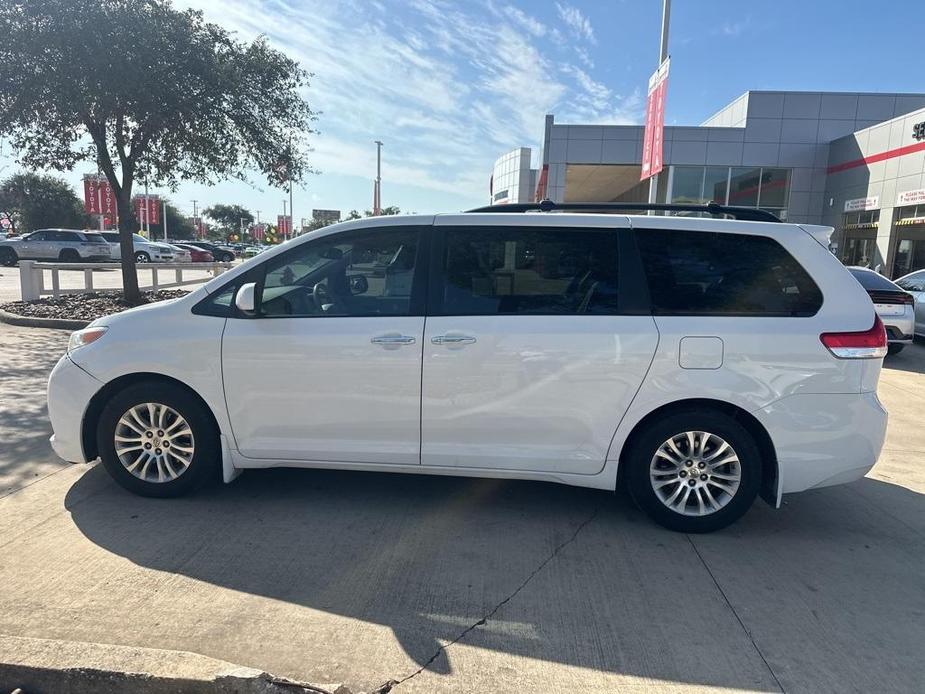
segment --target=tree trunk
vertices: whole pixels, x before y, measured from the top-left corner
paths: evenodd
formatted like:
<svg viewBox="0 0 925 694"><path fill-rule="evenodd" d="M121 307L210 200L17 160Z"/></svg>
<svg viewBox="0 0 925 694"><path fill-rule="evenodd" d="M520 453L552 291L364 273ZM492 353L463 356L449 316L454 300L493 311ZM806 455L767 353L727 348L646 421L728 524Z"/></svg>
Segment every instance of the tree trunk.
<svg viewBox="0 0 925 694"><path fill-rule="evenodd" d="M141 295L139 289L136 268L133 235L138 230L138 223L134 215L134 210L131 204L130 193L123 190L117 201L119 220L119 231L123 292L125 301L130 305L135 306L141 304Z"/></svg>

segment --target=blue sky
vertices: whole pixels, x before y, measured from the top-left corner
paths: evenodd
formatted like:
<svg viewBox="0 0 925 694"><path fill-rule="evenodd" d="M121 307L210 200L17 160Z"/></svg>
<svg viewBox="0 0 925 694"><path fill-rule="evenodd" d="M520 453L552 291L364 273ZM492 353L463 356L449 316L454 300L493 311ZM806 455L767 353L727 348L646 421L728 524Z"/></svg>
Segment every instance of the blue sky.
<svg viewBox="0 0 925 694"><path fill-rule="evenodd" d="M375 139L383 139L383 204L419 212L452 211L487 203L489 177L494 159L516 146L532 146L537 162L545 113L554 113L558 122L597 123L640 123L643 117L645 84L657 61L661 3L656 0L569 1L475 0L181 0L248 40L262 34L316 75L305 96L320 113L312 163L320 172L295 191L295 217L309 217L311 208L370 208L375 170ZM890 25L877 27L871 23L878 15L867 2L784 0L765 3L717 0L674 0L669 44L672 61L666 120L669 124L697 124L747 89L783 89L863 91L915 91L925 89L921 71L921 46L909 24L925 25L916 1L890 2ZM193 198L202 206L222 202L241 202L267 219L282 213L283 191L268 188L255 177L256 186L234 181L209 187L186 183L169 195L180 208L191 213ZM0 176L15 171L8 145L2 146ZM67 176L76 184L83 168Z"/></svg>

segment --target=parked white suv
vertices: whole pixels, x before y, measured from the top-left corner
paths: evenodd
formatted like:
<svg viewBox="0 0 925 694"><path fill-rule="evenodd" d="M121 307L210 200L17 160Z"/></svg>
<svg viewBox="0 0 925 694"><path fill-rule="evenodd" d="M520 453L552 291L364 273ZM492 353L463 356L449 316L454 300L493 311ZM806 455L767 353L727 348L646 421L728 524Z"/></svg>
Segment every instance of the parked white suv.
<svg viewBox="0 0 925 694"><path fill-rule="evenodd" d="M738 214L737 220L667 216L483 212L432 216L379 217L336 224L293 239L216 278L188 296L106 317L73 334L67 352L50 376L48 395L54 450L67 461L91 461L98 456L119 484L142 495L174 497L221 473L227 483L244 469L280 466L369 470L540 480L610 490L624 480L638 504L662 525L689 533L713 530L740 518L759 493L778 506L781 494L857 480L877 461L888 417L875 394L887 338L868 295L823 244L824 228L743 219L774 219L763 212L713 206L698 209Z"/></svg>
<svg viewBox="0 0 925 694"><path fill-rule="evenodd" d="M161 262L173 262L175 255L174 249L170 244L154 242L138 234L133 234L133 246L136 263ZM119 232L100 232L110 245L113 260L121 260L121 250L119 238Z"/></svg>
<svg viewBox="0 0 925 694"><path fill-rule="evenodd" d="M21 237L16 237L0 241L0 265L13 266L20 260L29 260L69 262L86 262L107 261L111 259L109 247L99 233L70 229L41 229Z"/></svg>

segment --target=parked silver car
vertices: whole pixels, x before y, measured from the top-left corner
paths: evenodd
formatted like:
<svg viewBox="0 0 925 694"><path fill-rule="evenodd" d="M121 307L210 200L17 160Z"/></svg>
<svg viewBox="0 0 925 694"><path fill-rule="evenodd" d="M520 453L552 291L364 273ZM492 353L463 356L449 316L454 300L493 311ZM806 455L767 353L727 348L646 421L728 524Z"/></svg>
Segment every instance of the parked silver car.
<svg viewBox="0 0 925 694"><path fill-rule="evenodd" d="M107 261L111 259L110 246L99 233L68 229L40 229L24 236L0 241L0 263L7 266L13 266L20 260L36 260L70 262L84 262Z"/></svg>
<svg viewBox="0 0 925 694"><path fill-rule="evenodd" d="M925 268L911 273L899 278L895 282L899 287L912 295L915 301L914 308L915 313L914 330L915 335L919 337L925 337Z"/></svg>
<svg viewBox="0 0 925 694"><path fill-rule="evenodd" d="M168 244L156 243L138 234L133 234L134 250L136 263L161 262L174 262L174 248ZM109 232L101 232L101 236L108 242L111 249L112 259L121 260L121 250L119 242L119 232L115 231Z"/></svg>

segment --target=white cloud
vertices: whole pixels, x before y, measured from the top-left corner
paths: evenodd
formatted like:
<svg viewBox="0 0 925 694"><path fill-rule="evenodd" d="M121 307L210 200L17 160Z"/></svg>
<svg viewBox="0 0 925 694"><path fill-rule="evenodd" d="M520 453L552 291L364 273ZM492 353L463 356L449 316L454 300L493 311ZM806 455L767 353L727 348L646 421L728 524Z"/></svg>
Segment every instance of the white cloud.
<svg viewBox="0 0 925 694"><path fill-rule="evenodd" d="M739 36L750 25L750 17L743 20L734 22L726 21L720 27L719 32L726 36Z"/></svg>
<svg viewBox="0 0 925 694"><path fill-rule="evenodd" d="M588 41L593 44L596 44L596 40L590 20L577 8L573 6L556 2L555 4L559 17L571 30L578 37Z"/></svg>
<svg viewBox="0 0 925 694"><path fill-rule="evenodd" d="M511 6L505 6L502 11L508 17L521 27L526 30L532 35L536 37L546 36L547 28L543 23L528 15L518 8Z"/></svg>
<svg viewBox="0 0 925 694"><path fill-rule="evenodd" d="M625 123L639 120L639 94L622 97L592 78L593 62L585 52L576 54L584 67L560 67L548 51L561 52L562 33L517 8L491 0L462 4L445 0L409 0L400 12L359 0L309 4L294 0L263 4L255 0L179 0L204 10L207 18L235 31L247 41L261 34L316 75L306 95L312 107L322 112L316 127L322 132L312 138L312 163L320 172L372 179L375 168L374 138L383 140L383 178L422 188L481 200L486 195L489 170L497 156L517 146L541 146L545 113L556 113L558 120ZM574 8L558 6L568 15L588 40L594 40L590 23Z"/></svg>
<svg viewBox="0 0 925 694"><path fill-rule="evenodd" d="M576 46L575 51L579 59L587 68L591 69L595 69L595 64L588 51L588 50L581 46Z"/></svg>

